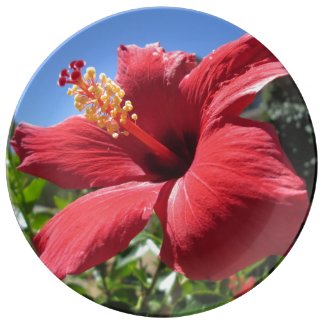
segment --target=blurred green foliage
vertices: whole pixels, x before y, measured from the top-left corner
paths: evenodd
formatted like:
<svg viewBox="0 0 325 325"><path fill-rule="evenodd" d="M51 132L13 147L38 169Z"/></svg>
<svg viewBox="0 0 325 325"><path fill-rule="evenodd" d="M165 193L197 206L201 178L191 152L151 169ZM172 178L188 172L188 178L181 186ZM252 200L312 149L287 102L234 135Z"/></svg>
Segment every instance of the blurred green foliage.
<svg viewBox="0 0 325 325"><path fill-rule="evenodd" d="M174 272L159 261L158 255L162 242L162 231L158 218L154 215L144 230L132 240L128 248L108 261L76 276L67 276L64 281L70 288L87 298L109 308L142 315L159 316L180 316L204 311L224 304L232 300L240 294L240 286L235 293L229 285L231 279L226 279L222 281L193 281L178 273ZM308 113L301 96L290 78L281 78L267 87L252 106L263 120L271 122L277 129L282 145L300 176L306 180L311 197L315 181L316 165L315 146L313 132ZM9 147L7 158L7 174L8 186L12 203L18 222L31 246L33 237L49 219L79 197L86 194L87 190L79 191L64 190L44 180L19 172L16 168L19 163L19 159ZM254 276L256 285L270 274L278 264L282 261L282 257L270 256L241 271L236 275L234 279L247 279Z"/></svg>

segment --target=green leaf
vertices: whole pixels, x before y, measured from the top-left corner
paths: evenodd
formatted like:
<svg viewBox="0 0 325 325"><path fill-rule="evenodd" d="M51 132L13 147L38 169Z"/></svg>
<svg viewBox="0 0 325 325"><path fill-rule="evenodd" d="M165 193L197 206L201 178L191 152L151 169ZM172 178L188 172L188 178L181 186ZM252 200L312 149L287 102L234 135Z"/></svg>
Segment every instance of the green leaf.
<svg viewBox="0 0 325 325"><path fill-rule="evenodd" d="M7 152L7 157L9 161L10 165L12 165L13 168L15 168L19 165L20 161L20 160L17 154L13 153L10 149Z"/></svg>
<svg viewBox="0 0 325 325"><path fill-rule="evenodd" d="M119 311L130 312L132 310L132 306L126 302L118 301L110 301L102 304L102 305L107 307L111 309L113 309Z"/></svg>
<svg viewBox="0 0 325 325"><path fill-rule="evenodd" d="M208 310L224 304L229 301L225 299L212 294L206 293L196 294L190 297L188 296L181 298L174 307L172 315L175 316L179 316L190 315Z"/></svg>
<svg viewBox="0 0 325 325"><path fill-rule="evenodd" d="M191 282L189 281L185 282L181 285L182 290L185 295L192 294L193 290L193 286Z"/></svg>
<svg viewBox="0 0 325 325"><path fill-rule="evenodd" d="M85 288L78 284L74 283L66 283L69 287L78 293L84 296L88 296L87 290Z"/></svg>
<svg viewBox="0 0 325 325"><path fill-rule="evenodd" d="M46 181L42 179L36 178L32 180L28 186L23 189L23 193L25 200L26 203L31 203L37 201L39 198L46 183Z"/></svg>
<svg viewBox="0 0 325 325"><path fill-rule="evenodd" d="M218 294L225 297L229 297L232 296L232 295L229 288L229 281L227 279L217 282L219 283L218 288L219 289L215 292Z"/></svg>
<svg viewBox="0 0 325 325"><path fill-rule="evenodd" d="M138 234L132 241L131 243L133 244L137 244L137 243L145 241L149 239L152 240L159 248L162 244L162 239L147 231L148 230L144 230Z"/></svg>
<svg viewBox="0 0 325 325"><path fill-rule="evenodd" d="M208 281L191 281L193 287L193 291L195 292L199 291L198 292L206 291L207 290L206 283Z"/></svg>
<svg viewBox="0 0 325 325"><path fill-rule="evenodd" d="M117 270L123 267L128 264L133 262L137 260L149 251L149 247L148 246L144 244L140 244L132 249L130 251L126 256L119 256L119 257L116 264L116 268Z"/></svg>
<svg viewBox="0 0 325 325"><path fill-rule="evenodd" d="M137 301L138 298L136 294L135 290L126 289L122 287L122 288L115 291L114 292L114 300L132 305L135 305Z"/></svg>
<svg viewBox="0 0 325 325"><path fill-rule="evenodd" d="M18 205L22 202L21 201L20 197L16 195L16 193L13 189L12 183L10 180L8 186L9 194L10 198L13 205L16 206L20 206Z"/></svg>
<svg viewBox="0 0 325 325"><path fill-rule="evenodd" d="M264 257L263 259L262 259L251 265L245 268L243 271L244 274L249 274L257 268L261 266L266 260Z"/></svg>
<svg viewBox="0 0 325 325"><path fill-rule="evenodd" d="M133 271L133 275L141 282L143 286L147 287L149 286L147 274L144 269L138 269L136 266Z"/></svg>
<svg viewBox="0 0 325 325"><path fill-rule="evenodd" d="M71 200L68 198L62 198L58 196L54 196L53 199L56 207L61 210L65 208L70 202L71 204Z"/></svg>
<svg viewBox="0 0 325 325"><path fill-rule="evenodd" d="M204 292L200 293L196 293L193 297L197 302L199 304L204 306L204 305L208 307L208 306L215 305L221 302L220 297L212 293L207 292Z"/></svg>
<svg viewBox="0 0 325 325"><path fill-rule="evenodd" d="M112 271L111 276L114 277L119 278L123 278L128 277L128 276L133 274L133 271L136 266L136 262L132 262L118 269L116 268Z"/></svg>
<svg viewBox="0 0 325 325"><path fill-rule="evenodd" d="M108 277L107 278L106 276L105 281L107 288L109 288L110 291L113 291L122 287L124 285ZM102 285L100 284L99 285L102 289Z"/></svg>
<svg viewBox="0 0 325 325"><path fill-rule="evenodd" d="M41 213L34 213L31 218L30 223L34 231L37 231L42 228L45 223L52 217L52 214L44 212L39 212Z"/></svg>
<svg viewBox="0 0 325 325"><path fill-rule="evenodd" d="M149 316L152 315L158 316L154 313L157 311L162 308L162 303L160 301L154 300L153 299L149 301L148 304L150 308L150 312L148 314Z"/></svg>

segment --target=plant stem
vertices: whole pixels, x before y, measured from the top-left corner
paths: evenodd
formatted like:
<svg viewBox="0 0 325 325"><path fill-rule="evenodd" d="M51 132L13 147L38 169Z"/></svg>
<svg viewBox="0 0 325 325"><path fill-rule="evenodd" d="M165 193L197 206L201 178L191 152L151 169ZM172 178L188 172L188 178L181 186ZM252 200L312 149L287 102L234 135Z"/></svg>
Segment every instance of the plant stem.
<svg viewBox="0 0 325 325"><path fill-rule="evenodd" d="M149 288L146 289L142 300L140 304L139 311L144 311L148 306L149 299L153 291L159 276L160 272L161 271L163 267L163 263L159 260L159 263L156 270L154 274L153 273L152 281Z"/></svg>
<svg viewBox="0 0 325 325"><path fill-rule="evenodd" d="M100 275L101 280L103 288L103 292L104 291L107 298L108 300L110 296L111 295L106 283L105 279L107 275L106 265L107 264L103 263L99 265L98 265L95 267L98 271Z"/></svg>

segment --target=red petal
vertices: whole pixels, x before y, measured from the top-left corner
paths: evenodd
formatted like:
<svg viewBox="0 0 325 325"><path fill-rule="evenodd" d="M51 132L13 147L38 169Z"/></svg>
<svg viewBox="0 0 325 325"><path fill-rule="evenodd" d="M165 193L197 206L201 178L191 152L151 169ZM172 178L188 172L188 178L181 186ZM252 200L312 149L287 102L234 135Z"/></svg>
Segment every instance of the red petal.
<svg viewBox="0 0 325 325"><path fill-rule="evenodd" d="M270 125L234 117L219 118L217 127L213 133L201 139L198 145L195 158L190 169L181 179L166 184L157 205L156 210L162 222L164 234L164 241L161 252L161 258L167 265L193 279L224 279L247 266L269 255L285 255L298 233L305 219L309 205L304 183L294 172L280 146L274 130Z"/></svg>
<svg viewBox="0 0 325 325"><path fill-rule="evenodd" d="M126 94L125 98L131 100L139 118L137 122L139 126L172 149L181 154L179 151L184 150L184 142L183 137L189 122L186 117L191 114L184 115L182 106L185 105L179 95L178 90L179 82L196 66L195 55L179 51L167 52L156 43L142 48L135 45L125 46L120 46L118 53L118 72L116 78L117 83L125 90Z"/></svg>
<svg viewBox="0 0 325 325"><path fill-rule="evenodd" d="M50 220L34 238L34 243L41 259L57 277L63 278L68 274L78 274L110 258L127 247L131 239L143 229L151 215L153 206L162 185L157 183L137 183L133 182L113 187L102 189L84 196L72 203Z"/></svg>
<svg viewBox="0 0 325 325"><path fill-rule="evenodd" d="M34 126L23 123L17 127L11 143L21 160L21 165L17 168L22 171L48 180L64 188L71 188L80 189L92 187L104 187L130 181L150 180L155 178L148 170L150 154L147 148L138 141L129 137L124 139L114 140L107 132L88 122L83 117L72 117L62 123L46 128Z"/></svg>
<svg viewBox="0 0 325 325"><path fill-rule="evenodd" d="M188 102L197 107L201 107L203 114L204 121L202 122L204 126L220 114L228 114L239 115L253 100L257 92L269 82L278 77L286 75L287 72L281 64L271 52L258 41L249 35L246 35L221 47L203 59L199 66L192 71L189 76L182 81L180 85L181 91L186 97Z"/></svg>

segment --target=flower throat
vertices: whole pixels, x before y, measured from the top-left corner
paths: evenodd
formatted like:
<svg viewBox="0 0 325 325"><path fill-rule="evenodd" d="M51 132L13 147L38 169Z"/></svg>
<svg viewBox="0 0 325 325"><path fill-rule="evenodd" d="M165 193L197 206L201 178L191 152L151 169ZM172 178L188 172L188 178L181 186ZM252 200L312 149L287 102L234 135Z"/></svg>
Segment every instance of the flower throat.
<svg viewBox="0 0 325 325"><path fill-rule="evenodd" d="M68 89L67 94L74 97L74 105L79 112L83 112L86 119L91 122L96 123L99 128L106 129L115 141L121 136L128 136L131 134L143 143L160 159L172 166L183 164L181 158L138 126L136 122L139 116L133 112L133 106L130 100L124 100L125 93L123 89L102 72L96 82L96 70L92 67L88 67L83 77L81 71L87 64L82 60L74 60L69 65L69 69L63 69L60 73L58 81L58 85L62 87L68 84L74 85Z"/></svg>

